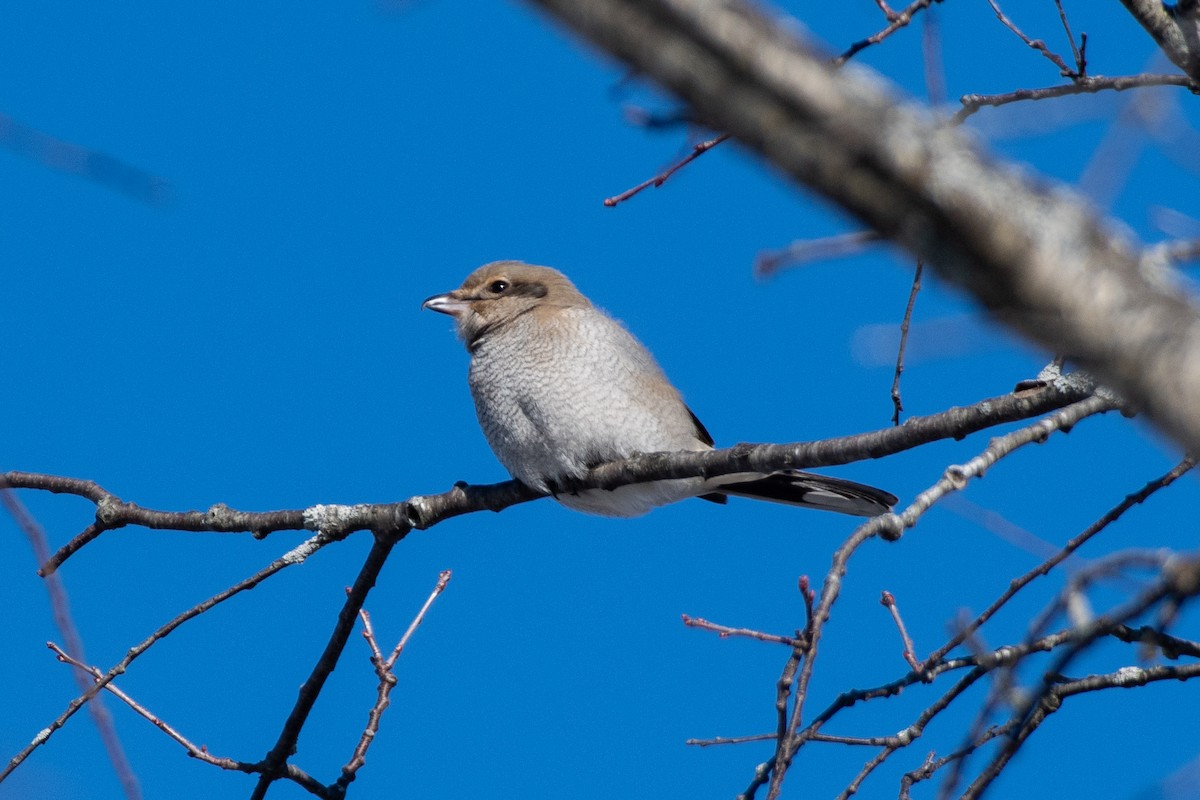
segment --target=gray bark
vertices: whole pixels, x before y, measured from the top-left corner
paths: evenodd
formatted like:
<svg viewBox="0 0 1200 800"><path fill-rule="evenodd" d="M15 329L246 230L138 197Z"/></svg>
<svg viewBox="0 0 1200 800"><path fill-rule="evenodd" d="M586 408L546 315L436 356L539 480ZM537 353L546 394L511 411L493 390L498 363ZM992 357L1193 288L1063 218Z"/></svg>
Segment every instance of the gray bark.
<svg viewBox="0 0 1200 800"><path fill-rule="evenodd" d="M1146 267L1141 248L1115 221L1100 218L1080 197L985 154L966 132L941 123L915 104L901 101L880 77L852 66L837 70L803 38L796 26L735 0L533 0L577 32L674 92L711 126L732 133L737 141L801 184L830 199L874 229L924 258L944 277L968 290L993 316L1052 352L1075 357L1189 451L1200 452L1200 310L1167 270Z"/></svg>

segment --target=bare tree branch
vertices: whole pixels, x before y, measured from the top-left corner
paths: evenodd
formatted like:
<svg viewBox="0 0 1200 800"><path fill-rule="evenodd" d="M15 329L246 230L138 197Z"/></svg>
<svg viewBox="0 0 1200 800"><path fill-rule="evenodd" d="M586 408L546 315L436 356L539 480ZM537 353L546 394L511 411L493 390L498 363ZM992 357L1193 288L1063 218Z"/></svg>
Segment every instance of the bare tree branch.
<svg viewBox="0 0 1200 800"><path fill-rule="evenodd" d="M261 537L280 530L314 530L333 540L358 530L370 530L379 535L402 536L414 528L426 529L452 517L484 510L496 511L544 496L516 481L487 485L456 484L452 490L436 495L417 495L397 504L317 505L305 509L262 512L239 511L219 503L206 511L166 511L146 508L124 501L92 480L16 471L0 474L0 486L72 494L94 502L97 521L57 551L40 569L42 575L52 574L64 561L101 533L131 524L153 529L219 532L249 532ZM833 466L882 457L946 438L958 439L990 427L1035 416L1092 396L1093 389L1086 377L1075 375L1031 389L926 416L910 418L901 425L866 433L818 441L787 444L746 444L715 451L648 454L599 466L567 489L608 488L663 478L715 476L740 472Z"/></svg>
<svg viewBox="0 0 1200 800"><path fill-rule="evenodd" d="M364 603L391 551L408 531L378 534L347 597L325 648L305 682L300 688L297 699L274 745L262 763L260 777L251 795L252 800L262 800L273 782L288 775L293 766L287 761L295 750L301 731L326 681L338 662Z"/></svg>
<svg viewBox="0 0 1200 800"><path fill-rule="evenodd" d="M1017 102L1043 100L1073 95L1095 93L1103 91L1119 91L1157 86L1176 86L1186 88L1195 93L1200 92L1200 84L1185 76L1150 74L1106 77L1102 76L1080 78L1070 83L1034 89L1021 89L994 95L967 94L960 98L961 108L951 119L955 122L962 122L985 106L997 107Z"/></svg>
<svg viewBox="0 0 1200 800"><path fill-rule="evenodd" d="M913 527L930 507L946 494L963 489L969 479L981 477L996 461L1029 444L1042 441L1054 431L1068 430L1081 419L1104 411L1109 402L1100 397L1091 397L1062 409L1033 424L992 440L984 451L965 464L949 467L938 482L920 495L903 512L874 518L861 525L835 552L832 565L825 578L806 637L807 643L794 683L793 702L786 726L780 725L774 760L763 769L759 769L744 796L752 797L760 786L768 784L768 800L779 797L785 776L799 750L820 731L821 717L805 728L801 728L808 692L825 626L840 595L850 559L863 543L877 536L895 539L905 530ZM960 692L968 685L960 683Z"/></svg>
<svg viewBox="0 0 1200 800"><path fill-rule="evenodd" d="M936 0L915 0L899 13L885 6L881 5L889 22L887 26L875 34L853 44L848 49L835 59L834 63L840 66L866 48L879 43L889 36L910 23L914 15L920 11L928 8Z"/></svg>
<svg viewBox="0 0 1200 800"><path fill-rule="evenodd" d="M1169 485L1196 466L1196 459L1186 458L1164 475L1149 482L1139 490L1128 495L1118 504L1103 515L1085 530L1070 540L1057 552L1041 564L1020 577L1013 579L1007 589L980 614L926 660L926 666L941 660L952 650L961 644L985 623L1018 592L1035 579L1049 573L1054 567L1068 558L1088 541L1122 516L1126 511L1143 502L1154 493Z"/></svg>

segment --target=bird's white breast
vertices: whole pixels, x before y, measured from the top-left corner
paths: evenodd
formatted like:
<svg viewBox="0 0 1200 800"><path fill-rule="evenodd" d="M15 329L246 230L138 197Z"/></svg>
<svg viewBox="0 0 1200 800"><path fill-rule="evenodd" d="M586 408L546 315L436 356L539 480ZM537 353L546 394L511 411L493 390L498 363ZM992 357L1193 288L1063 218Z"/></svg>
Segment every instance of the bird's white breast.
<svg viewBox="0 0 1200 800"><path fill-rule="evenodd" d="M481 427L498 458L514 477L543 492L562 477L577 478L595 464L627 457L635 453L708 448L696 437L695 424L677 392L668 382L646 349L620 325L595 308L569 308L521 315L481 339L472 354L469 381ZM595 513L624 516L643 513L651 507L692 495L700 481L664 481L653 484L559 496L563 504Z"/></svg>

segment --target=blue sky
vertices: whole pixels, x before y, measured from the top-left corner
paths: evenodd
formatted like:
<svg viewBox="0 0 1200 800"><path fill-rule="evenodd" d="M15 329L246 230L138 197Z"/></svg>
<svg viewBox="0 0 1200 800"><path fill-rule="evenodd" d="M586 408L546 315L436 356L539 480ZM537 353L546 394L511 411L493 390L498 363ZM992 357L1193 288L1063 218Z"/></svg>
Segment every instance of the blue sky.
<svg viewBox="0 0 1200 800"><path fill-rule="evenodd" d="M445 317L418 311L423 297L453 288L479 263L509 257L558 267L648 344L720 444L824 438L888 425L892 371L861 345L899 325L912 274L906 259L883 248L756 281L751 266L760 251L853 229L853 224L728 144L707 154L666 184L612 210L600 201L649 177L688 149L686 131L647 132L623 121L625 102L668 111L673 105L524 5L415 2L288 6L45 3L11 7L0 31L0 113L44 135L117 160L91 162L106 184L50 168L12 138L0 154L3 196L5 468L90 477L127 500L157 508L297 508L320 502L384 502L507 477L479 434L465 382L467 357ZM384 645L398 638L444 568L455 576L398 665L399 689L351 795L728 797L743 789L768 746L687 749L685 738L767 732L784 649L683 628L680 613L784 634L803 623L796 577L822 575L853 519L747 502L678 504L633 521L588 518L544 501L453 520L401 543L367 604ZM141 659L119 685L215 754L255 761L271 746L370 543L362 533L179 630ZM899 544L872 543L855 560L814 680L814 710L845 688L880 684L903 673L895 631L877 599L884 588L896 594L919 651L935 650L961 607L979 609L1040 558L983 528L958 506L936 509ZM287 532L266 539L125 529L104 535L62 570L90 662L106 667L165 620L265 565L303 538ZM1189 685L1080 697L1025 749L998 793L1017 794L1034 782L1047 797L1135 797L1197 756ZM1139 423L1111 414L999 464L965 498L1057 544L1177 461L1178 452ZM964 299L929 277L919 301L904 394L908 414L924 414L1006 392L1049 359L988 326ZM71 676L42 645L57 635L28 545L8 518L0 517L0 599L5 605L0 758L16 752L76 695ZM999 153L1056 180L1077 181L1129 94L981 111L971 126ZM950 97L1057 83L1057 70L998 25L983 3L938 5ZM0 787L0 798L108 798L120 795L90 722L79 716ZM328 782L350 755L376 687L364 644L355 636L301 740L297 763ZM243 797L253 780L194 762L156 729L108 700L146 797ZM1148 208L1161 205L1195 216L1196 177L1153 142L1142 147L1110 206L1136 236L1157 241ZM1095 73L1131 74L1151 63L1153 43L1116 7L1069 9ZM836 471L911 497L987 445L979 436ZM1084 557L1128 547L1193 547L1179 521L1197 500L1191 477L1130 515ZM791 9L834 51L882 26L875 4L862 0L831 12L795 3ZM913 26L855 59L922 97L921 26ZM844 786L868 755L830 744L801 758L790 780L826 797ZM57 547L88 524L90 507L77 499L21 494ZM849 715L832 732L876 736L900 729L932 694ZM1051 4L1011 1L1003 7L1027 32L1069 56ZM1060 583L1053 577L985 635L1014 639ZM949 750L969 716L953 716L895 763L911 770L929 749ZM1084 668L1108 671L1128 659L1110 647ZM876 779L867 797L894 794L896 770ZM167 202L148 205L139 195L161 180ZM1179 89L1160 98L1186 107L1191 98ZM305 795L280 784L271 797Z"/></svg>

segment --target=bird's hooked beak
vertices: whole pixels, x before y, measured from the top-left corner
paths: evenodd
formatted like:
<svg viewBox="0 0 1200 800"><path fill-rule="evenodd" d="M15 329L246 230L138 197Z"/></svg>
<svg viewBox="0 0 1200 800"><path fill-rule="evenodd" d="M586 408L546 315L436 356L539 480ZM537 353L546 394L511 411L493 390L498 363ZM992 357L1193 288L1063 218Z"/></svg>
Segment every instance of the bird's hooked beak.
<svg viewBox="0 0 1200 800"><path fill-rule="evenodd" d="M469 307L467 302L456 297L454 292L430 296L422 304L421 309L428 309L456 317L466 312Z"/></svg>

